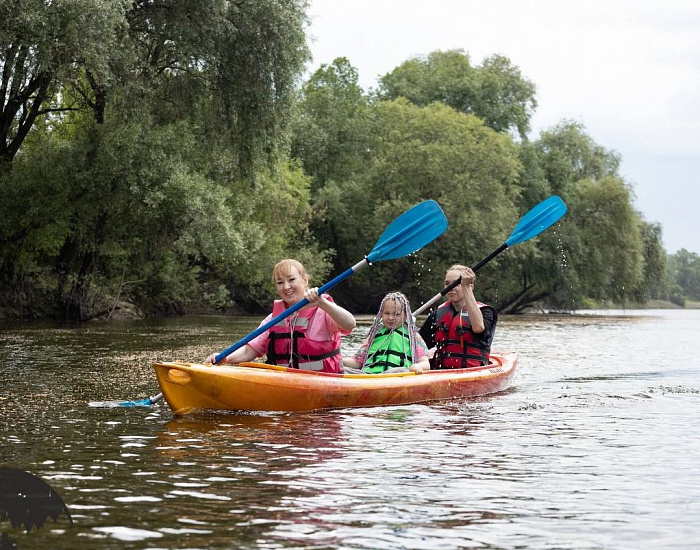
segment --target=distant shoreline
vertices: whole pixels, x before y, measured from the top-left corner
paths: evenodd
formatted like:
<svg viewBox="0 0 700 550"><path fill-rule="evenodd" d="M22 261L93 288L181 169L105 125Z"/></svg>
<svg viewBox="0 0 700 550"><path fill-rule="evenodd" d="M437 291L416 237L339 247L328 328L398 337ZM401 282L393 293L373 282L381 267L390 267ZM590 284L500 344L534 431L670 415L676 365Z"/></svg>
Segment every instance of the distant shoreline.
<svg viewBox="0 0 700 550"><path fill-rule="evenodd" d="M606 309L637 309L641 310L666 309L700 309L700 301L686 300L684 308L668 301L658 300L651 300L645 306L635 304L624 306L612 304L598 304L597 307L580 308L579 311ZM0 322L23 321L47 321L56 320L49 317L42 317L35 315L21 316L18 311L12 308L0 308ZM132 320L146 317L129 303L119 303L122 307L117 309L116 314L112 316L112 320ZM236 315L236 313L230 312L225 313L206 310L194 310L185 312L182 316L197 315ZM354 314L358 324L371 324L375 318L375 314ZM559 311L537 311L533 310L526 313L543 315L568 313ZM94 319L94 321L106 321L104 317ZM240 313L237 315L250 315L244 313ZM421 319L426 317L422 314ZM518 314L513 314L516 318Z"/></svg>

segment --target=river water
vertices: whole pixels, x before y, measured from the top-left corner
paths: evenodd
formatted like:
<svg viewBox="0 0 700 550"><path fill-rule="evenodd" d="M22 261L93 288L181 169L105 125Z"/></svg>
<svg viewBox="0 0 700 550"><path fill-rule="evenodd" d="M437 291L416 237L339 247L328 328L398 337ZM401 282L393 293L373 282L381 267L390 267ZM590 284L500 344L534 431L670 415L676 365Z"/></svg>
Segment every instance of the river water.
<svg viewBox="0 0 700 550"><path fill-rule="evenodd" d="M1 324L0 330L0 466L24 469L49 483L65 501L75 522L71 526L64 515L27 534L0 519L0 529L16 541L19 549L376 549L688 549L700 547L700 310L683 310L593 312L577 315L504 316L500 321L493 348L520 352L520 363L511 390L487 397L434 404L296 414L210 414L175 418L164 403L152 408L90 407L89 402L143 398L159 392L150 363L154 360L199 360L239 339L256 327L258 319L213 317L149 320L73 326L49 324ZM343 342L346 349L355 349L366 332L366 324Z"/></svg>

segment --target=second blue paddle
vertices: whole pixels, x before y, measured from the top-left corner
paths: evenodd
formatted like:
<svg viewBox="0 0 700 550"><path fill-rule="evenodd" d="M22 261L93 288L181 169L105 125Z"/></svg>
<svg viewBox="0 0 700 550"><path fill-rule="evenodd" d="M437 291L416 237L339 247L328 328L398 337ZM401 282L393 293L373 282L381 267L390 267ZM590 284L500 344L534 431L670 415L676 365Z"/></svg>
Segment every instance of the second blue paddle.
<svg viewBox="0 0 700 550"><path fill-rule="evenodd" d="M521 218L508 239L495 250L471 269L475 272L497 255L509 247L528 240L536 236L559 220L567 211L567 207L561 198L555 195L543 201L531 209ZM419 315L461 283L461 277L459 277L424 304L412 314L415 316Z"/></svg>

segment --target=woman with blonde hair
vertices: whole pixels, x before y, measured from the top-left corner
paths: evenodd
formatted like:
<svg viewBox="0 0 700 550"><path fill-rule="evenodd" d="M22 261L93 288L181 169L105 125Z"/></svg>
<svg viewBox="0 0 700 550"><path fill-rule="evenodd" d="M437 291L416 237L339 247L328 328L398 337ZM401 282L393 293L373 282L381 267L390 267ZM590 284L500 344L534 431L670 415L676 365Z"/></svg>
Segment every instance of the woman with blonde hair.
<svg viewBox="0 0 700 550"><path fill-rule="evenodd" d="M309 288L310 277L302 264L295 259L286 259L277 263L273 270L272 278L280 299L274 301L272 312L262 321L261 326L305 298L310 303L287 317L232 353L217 364L234 364L249 361L267 354L267 363L286 366L293 368L332 373L342 373L342 358L340 353L341 335L350 334L356 325L355 317L345 309L336 304L328 294L319 295L317 287ZM214 363L217 354L213 353L205 360L209 363Z"/></svg>
<svg viewBox="0 0 700 550"><path fill-rule="evenodd" d="M485 365L489 362L491 346L497 322L497 311L492 306L477 301L474 295L474 283L476 276L472 269L458 263L447 270L444 284L447 287L461 277L461 283L446 294L447 301L431 312L419 332L429 347L436 346L431 362L434 369L468 368Z"/></svg>

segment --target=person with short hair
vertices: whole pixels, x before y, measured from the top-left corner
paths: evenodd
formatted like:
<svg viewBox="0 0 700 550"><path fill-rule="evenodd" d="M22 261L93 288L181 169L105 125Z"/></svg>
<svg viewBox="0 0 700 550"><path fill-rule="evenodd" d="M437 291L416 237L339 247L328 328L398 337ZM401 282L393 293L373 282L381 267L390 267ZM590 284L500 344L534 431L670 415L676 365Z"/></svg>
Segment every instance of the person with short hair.
<svg viewBox="0 0 700 550"><path fill-rule="evenodd" d="M462 282L446 294L447 301L431 312L419 332L430 348L435 347L431 363L433 369L448 369L478 367L489 363L490 352L497 322L497 312L494 307L477 301L474 295L474 283L476 276L472 269L457 263L447 270L445 280L446 288L460 277Z"/></svg>

